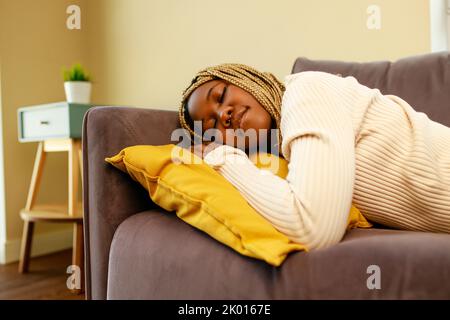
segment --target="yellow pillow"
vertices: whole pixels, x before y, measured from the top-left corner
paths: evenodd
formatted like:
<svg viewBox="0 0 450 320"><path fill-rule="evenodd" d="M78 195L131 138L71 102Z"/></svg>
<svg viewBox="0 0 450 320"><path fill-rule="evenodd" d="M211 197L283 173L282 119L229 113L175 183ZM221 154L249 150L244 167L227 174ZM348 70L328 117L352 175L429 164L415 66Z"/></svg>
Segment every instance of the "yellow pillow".
<svg viewBox="0 0 450 320"><path fill-rule="evenodd" d="M272 172L282 178L285 179L288 173L288 163L285 159L269 153L255 153L249 156L249 158L258 168L268 170ZM361 213L353 204L348 217L347 231L353 228L371 228L372 226Z"/></svg>
<svg viewBox="0 0 450 320"><path fill-rule="evenodd" d="M189 224L205 232L220 242L247 256L263 260L272 265L279 266L285 259L289 252L301 250L309 251L305 246L292 242L284 235L278 231L264 218L249 205L234 186L201 159L189 151L174 145L170 144L158 146L145 145L128 147L124 149L118 154L105 160L126 173L148 190L152 200L167 211L175 211L177 216ZM194 159L198 164L193 163Z"/></svg>

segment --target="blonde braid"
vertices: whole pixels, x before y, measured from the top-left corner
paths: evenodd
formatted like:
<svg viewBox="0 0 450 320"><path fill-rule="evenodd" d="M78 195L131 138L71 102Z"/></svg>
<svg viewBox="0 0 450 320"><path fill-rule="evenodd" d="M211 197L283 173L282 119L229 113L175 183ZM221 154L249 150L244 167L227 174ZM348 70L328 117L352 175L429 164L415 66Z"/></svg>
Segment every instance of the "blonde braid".
<svg viewBox="0 0 450 320"><path fill-rule="evenodd" d="M242 64L235 64L227 63L206 68L197 73L187 88L183 91L181 103L179 110L179 119L181 127L185 128L189 133L202 139L186 121L185 116L187 100L193 91L206 82L217 79L224 80L232 84L237 86L251 94L265 109L270 115L275 122L278 129L278 150L281 155L281 143L282 139L280 129L282 95L285 90L284 86L272 73L266 72L261 72L249 66Z"/></svg>

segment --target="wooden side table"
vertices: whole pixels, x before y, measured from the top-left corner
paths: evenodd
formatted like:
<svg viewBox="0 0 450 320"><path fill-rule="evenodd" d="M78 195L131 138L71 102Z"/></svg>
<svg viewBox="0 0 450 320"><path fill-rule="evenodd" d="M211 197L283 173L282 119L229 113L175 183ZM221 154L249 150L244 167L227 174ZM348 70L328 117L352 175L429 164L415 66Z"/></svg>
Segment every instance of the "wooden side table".
<svg viewBox="0 0 450 320"><path fill-rule="evenodd" d="M92 105L61 102L37 106L23 107L18 110L19 132L19 141L24 142L38 141L38 147L25 208L21 210L20 215L24 222L19 267L19 273L26 273L29 269L34 224L41 221L63 223L74 223L72 264L80 267L81 284L83 284L84 267L83 236L83 221L82 206L78 201L78 190L79 176L82 171L81 142L82 121L85 113ZM68 152L68 205L36 205L36 199L39 188L46 157L48 152ZM83 288L72 291L81 292Z"/></svg>

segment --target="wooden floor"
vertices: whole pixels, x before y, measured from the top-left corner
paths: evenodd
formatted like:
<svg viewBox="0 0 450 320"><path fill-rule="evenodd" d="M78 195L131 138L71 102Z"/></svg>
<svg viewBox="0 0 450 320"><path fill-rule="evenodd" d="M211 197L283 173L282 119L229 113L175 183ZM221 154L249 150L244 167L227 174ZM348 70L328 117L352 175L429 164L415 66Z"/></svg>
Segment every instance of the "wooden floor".
<svg viewBox="0 0 450 320"><path fill-rule="evenodd" d="M0 300L12 299L37 300L80 300L84 299L84 294L77 295L72 293L67 289L66 284L67 278L71 275L66 273L66 269L71 263L72 250L68 250L57 253L31 259L29 274L18 274L18 263L14 263L5 265L0 265Z"/></svg>

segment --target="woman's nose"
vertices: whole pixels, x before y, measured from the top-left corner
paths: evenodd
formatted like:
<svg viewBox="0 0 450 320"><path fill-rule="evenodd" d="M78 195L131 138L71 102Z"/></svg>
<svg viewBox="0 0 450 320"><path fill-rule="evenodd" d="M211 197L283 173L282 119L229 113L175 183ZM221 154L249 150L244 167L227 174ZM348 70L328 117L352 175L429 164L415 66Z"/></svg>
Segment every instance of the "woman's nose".
<svg viewBox="0 0 450 320"><path fill-rule="evenodd" d="M225 128L231 126L231 118L233 110L233 107L229 106L223 106L225 107L221 107L218 111L219 116L219 120Z"/></svg>

